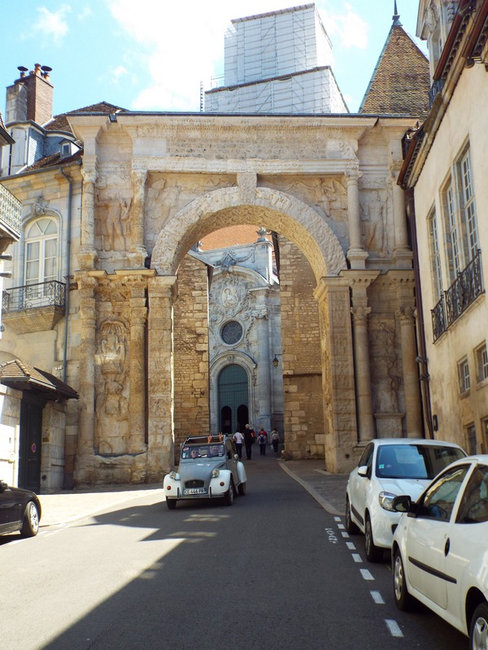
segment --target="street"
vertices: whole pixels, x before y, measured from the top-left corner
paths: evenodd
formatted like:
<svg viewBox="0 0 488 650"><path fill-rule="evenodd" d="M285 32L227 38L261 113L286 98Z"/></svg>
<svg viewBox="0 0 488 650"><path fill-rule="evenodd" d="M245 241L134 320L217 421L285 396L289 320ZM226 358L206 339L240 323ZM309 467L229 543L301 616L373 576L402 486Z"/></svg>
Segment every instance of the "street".
<svg viewBox="0 0 488 650"><path fill-rule="evenodd" d="M0 540L2 584L0 632L2 650L113 648L224 649L267 648L321 649L350 648L392 649L468 649L468 640L420 605L414 613L405 614L396 610L391 592L391 574L388 562L370 565L365 561L363 537L348 537L343 528L343 518L328 513L297 483L282 470L274 458L255 457L245 465L248 473L248 495L236 499L233 507L200 501L180 503L171 513L166 508L160 491L134 499L112 510L62 526L43 528L37 538L19 540L15 535Z"/></svg>

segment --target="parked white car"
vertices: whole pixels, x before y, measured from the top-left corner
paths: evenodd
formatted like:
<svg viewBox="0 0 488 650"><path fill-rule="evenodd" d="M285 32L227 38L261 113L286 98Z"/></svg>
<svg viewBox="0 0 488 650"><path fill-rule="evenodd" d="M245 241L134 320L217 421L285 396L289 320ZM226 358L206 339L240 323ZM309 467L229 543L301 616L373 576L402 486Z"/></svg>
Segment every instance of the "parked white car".
<svg viewBox="0 0 488 650"><path fill-rule="evenodd" d="M392 500L399 495L408 494L413 500L417 499L433 478L451 462L466 456L465 452L456 444L435 440L404 438L392 438L390 439L376 439L367 444L357 466L350 474L346 489L345 520L346 529L351 535L360 531L365 534L365 551L367 559L372 562L380 560L383 555L383 549L391 549L393 534L401 515L392 509Z"/></svg>
<svg viewBox="0 0 488 650"><path fill-rule="evenodd" d="M470 638L471 648L479 650L488 648L488 455L467 457L452 464L438 476L416 502L406 495L397 497L392 504L397 511L409 513L403 515L395 532L392 549L393 587L395 601L399 609L409 609L413 596L445 620Z"/></svg>
<svg viewBox="0 0 488 650"><path fill-rule="evenodd" d="M164 477L163 488L167 507L171 510L175 508L178 501L182 500L222 498L227 505L232 505L236 494L245 495L246 491L247 477L243 463L239 460L233 440L227 436L193 436L186 439L181 448L179 466Z"/></svg>

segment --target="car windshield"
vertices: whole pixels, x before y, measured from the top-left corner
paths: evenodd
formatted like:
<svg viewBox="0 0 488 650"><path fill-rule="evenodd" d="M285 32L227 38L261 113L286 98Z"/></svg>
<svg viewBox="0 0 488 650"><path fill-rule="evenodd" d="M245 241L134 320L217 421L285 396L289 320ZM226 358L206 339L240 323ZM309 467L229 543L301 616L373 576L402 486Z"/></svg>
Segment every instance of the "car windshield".
<svg viewBox="0 0 488 650"><path fill-rule="evenodd" d="M182 460L189 460L197 458L216 458L224 456L224 444L205 444L203 445L185 445L182 450L181 456Z"/></svg>
<svg viewBox="0 0 488 650"><path fill-rule="evenodd" d="M384 478L432 479L443 469L452 462L465 456L461 448L436 445L402 444L394 445L379 445L376 462L376 477Z"/></svg>

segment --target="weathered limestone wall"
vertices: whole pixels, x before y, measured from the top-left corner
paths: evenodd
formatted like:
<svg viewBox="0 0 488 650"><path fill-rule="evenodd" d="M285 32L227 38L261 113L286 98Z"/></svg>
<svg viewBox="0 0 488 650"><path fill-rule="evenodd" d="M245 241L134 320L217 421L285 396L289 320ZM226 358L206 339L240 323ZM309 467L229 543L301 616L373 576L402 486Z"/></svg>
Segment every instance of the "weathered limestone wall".
<svg viewBox="0 0 488 650"><path fill-rule="evenodd" d="M282 358L284 393L284 437L286 454L293 458L324 458L324 429L321 358L319 353L320 343L318 309L313 294L315 279L311 268L301 251L292 243L280 236L280 284L282 331Z"/></svg>
<svg viewBox="0 0 488 650"><path fill-rule="evenodd" d="M209 394L208 313L208 289L207 266L187 254L179 268L176 295L174 305L174 427L175 455L178 459L180 443L190 434L207 434L210 430Z"/></svg>
<svg viewBox="0 0 488 650"><path fill-rule="evenodd" d="M13 486L17 486L19 434L20 406L23 393L0 384L0 479Z"/></svg>

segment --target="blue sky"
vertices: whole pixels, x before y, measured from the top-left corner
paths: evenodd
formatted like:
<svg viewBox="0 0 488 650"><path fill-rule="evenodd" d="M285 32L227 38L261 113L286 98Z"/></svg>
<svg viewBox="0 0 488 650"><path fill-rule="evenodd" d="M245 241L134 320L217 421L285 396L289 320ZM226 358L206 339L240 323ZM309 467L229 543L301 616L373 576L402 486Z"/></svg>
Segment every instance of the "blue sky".
<svg viewBox="0 0 488 650"><path fill-rule="evenodd" d="M4 92L0 110L5 112L5 88L18 78L17 66L22 65L31 70L36 62L52 67L51 80L54 86L54 115L102 101L106 101L130 110L183 111L199 111L199 82L209 89L210 79L223 73L224 31L232 19L302 4L307 1L263 0L86 0L76 2L68 0L3 0L0 4L3 28L0 43L0 86ZM357 111L391 26L394 0L319 0L315 2L332 43L335 60L334 74L351 112ZM425 53L425 45L415 38L418 0L396 0L403 27Z"/></svg>

